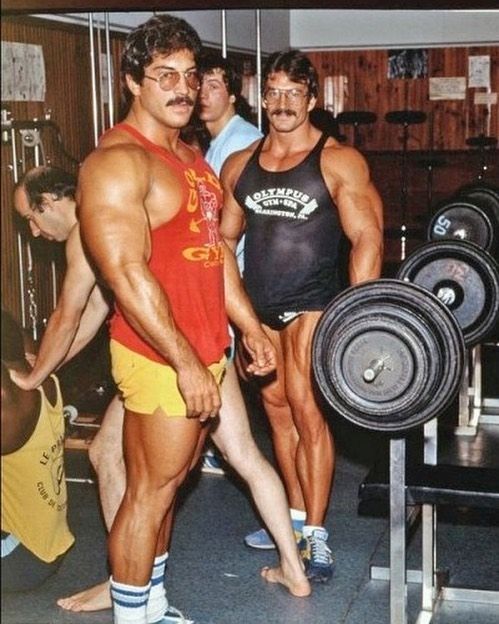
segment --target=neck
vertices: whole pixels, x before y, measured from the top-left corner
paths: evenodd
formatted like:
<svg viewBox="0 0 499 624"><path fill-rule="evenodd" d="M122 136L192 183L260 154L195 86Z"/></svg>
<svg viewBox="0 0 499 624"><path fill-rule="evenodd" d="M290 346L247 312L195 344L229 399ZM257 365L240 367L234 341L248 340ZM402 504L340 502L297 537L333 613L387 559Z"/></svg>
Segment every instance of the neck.
<svg viewBox="0 0 499 624"><path fill-rule="evenodd" d="M61 200L62 207L60 212L61 216L61 233L65 236L64 240L66 240L78 222L76 214L76 201L68 197L66 197Z"/></svg>
<svg viewBox="0 0 499 624"><path fill-rule="evenodd" d="M206 122L206 127L212 138L215 138L224 128L235 115L236 113L232 105L229 109L227 109L223 115L215 121Z"/></svg>
<svg viewBox="0 0 499 624"><path fill-rule="evenodd" d="M298 152L304 149L309 149L311 143L315 143L318 139L321 131L316 128L307 120L291 132L282 132L275 130L270 124L269 133L269 142L276 149L285 152Z"/></svg>

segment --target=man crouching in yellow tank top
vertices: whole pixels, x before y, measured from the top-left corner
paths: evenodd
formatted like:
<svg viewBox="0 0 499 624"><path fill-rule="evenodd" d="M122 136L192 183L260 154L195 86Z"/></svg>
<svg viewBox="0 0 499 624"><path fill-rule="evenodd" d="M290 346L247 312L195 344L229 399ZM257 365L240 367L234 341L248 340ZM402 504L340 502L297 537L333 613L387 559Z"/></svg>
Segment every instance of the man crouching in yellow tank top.
<svg viewBox="0 0 499 624"><path fill-rule="evenodd" d="M64 442L63 406L58 379L52 375L37 390L23 391L10 380L9 369L25 371L30 367L25 358L22 333L16 321L6 312L1 310L1 398L2 508L1 513L2 551L1 555L2 591L18 591L34 589L56 572L65 554L75 541L67 523L67 497L63 458Z"/></svg>

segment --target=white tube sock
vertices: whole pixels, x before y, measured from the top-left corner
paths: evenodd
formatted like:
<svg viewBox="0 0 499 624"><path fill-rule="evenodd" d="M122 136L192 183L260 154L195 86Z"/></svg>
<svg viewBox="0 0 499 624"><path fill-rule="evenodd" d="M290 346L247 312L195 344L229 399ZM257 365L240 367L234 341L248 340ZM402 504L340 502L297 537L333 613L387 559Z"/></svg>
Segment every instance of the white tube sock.
<svg viewBox="0 0 499 624"><path fill-rule="evenodd" d="M151 584L149 583L145 586L136 586L115 582L111 576L110 582L111 588L111 595L113 606L114 624L147 624L146 613L146 606Z"/></svg>
<svg viewBox="0 0 499 624"><path fill-rule="evenodd" d="M149 597L146 610L147 614L147 623L152 624L161 620L168 608L168 601L166 595L164 583L165 574L168 556L168 552L163 553L165 554L156 557L154 561L151 578L151 588L149 593Z"/></svg>

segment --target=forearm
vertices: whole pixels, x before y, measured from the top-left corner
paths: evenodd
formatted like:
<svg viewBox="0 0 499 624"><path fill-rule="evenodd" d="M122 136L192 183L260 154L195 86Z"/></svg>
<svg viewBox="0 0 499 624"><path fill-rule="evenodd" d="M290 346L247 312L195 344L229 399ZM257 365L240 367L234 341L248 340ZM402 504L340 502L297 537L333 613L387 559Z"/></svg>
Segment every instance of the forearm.
<svg viewBox="0 0 499 624"><path fill-rule="evenodd" d="M349 263L349 272L350 284L353 285L372 279L379 278L381 274L383 255L383 245L382 236L378 229L374 229L370 232L366 232L356 241L352 244Z"/></svg>
<svg viewBox="0 0 499 624"><path fill-rule="evenodd" d="M87 346L97 333L106 318L109 311L109 307L98 288L98 293L90 299L83 313L76 333L69 349L61 365L75 357L81 350Z"/></svg>
<svg viewBox="0 0 499 624"><path fill-rule="evenodd" d="M24 389L32 389L41 385L45 380L63 361L72 343L78 327L79 316L65 314L62 309L56 308L50 318L42 340L36 360L35 365L29 375L25 378Z"/></svg>
<svg viewBox="0 0 499 624"><path fill-rule="evenodd" d="M224 236L224 241L228 249L234 253L236 249L238 241L238 237L226 236Z"/></svg>
<svg viewBox="0 0 499 624"><path fill-rule="evenodd" d="M254 311L241 279L234 253L226 244L224 259L224 269L225 291L226 308L227 314L232 323L237 326L242 333L260 327L260 323Z"/></svg>
<svg viewBox="0 0 499 624"><path fill-rule="evenodd" d="M242 334L242 341L252 360L247 367L247 372L260 376L265 376L275 369L276 363L275 351L264 331L259 320L256 315L242 283L233 253L227 248L225 255L224 270L225 268L226 307L229 318L238 327Z"/></svg>

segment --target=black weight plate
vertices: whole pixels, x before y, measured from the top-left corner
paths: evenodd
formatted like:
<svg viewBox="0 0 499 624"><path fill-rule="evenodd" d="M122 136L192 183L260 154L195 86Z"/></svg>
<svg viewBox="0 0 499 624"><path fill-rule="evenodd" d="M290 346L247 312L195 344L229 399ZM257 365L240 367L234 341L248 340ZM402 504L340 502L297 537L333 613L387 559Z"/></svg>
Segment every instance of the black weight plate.
<svg viewBox="0 0 499 624"><path fill-rule="evenodd" d="M488 183L482 181L475 183L469 184L462 187L457 191L456 196L462 198L467 197L472 203L475 202L492 210L495 215L498 226L499 224L499 188L496 187Z"/></svg>
<svg viewBox="0 0 499 624"><path fill-rule="evenodd" d="M464 359L464 346L462 334L453 316L437 298L421 287L398 280L380 279L349 288L335 298L325 310L315 331L312 349L313 370L319 388L330 405L347 419L364 428L394 433L413 428L436 416L450 404L459 389Z"/></svg>
<svg viewBox="0 0 499 624"><path fill-rule="evenodd" d="M471 346L484 340L497 324L499 316L499 268L492 256L478 246L468 242L448 240L428 243L415 250L402 264L397 273L397 278L417 284L427 289L440 299L453 313L463 332L466 345Z"/></svg>
<svg viewBox="0 0 499 624"><path fill-rule="evenodd" d="M441 207L431 219L428 230L428 240L435 241L454 239L472 242L489 251L494 247L497 227L495 216L483 208L470 202L466 199L457 199Z"/></svg>

